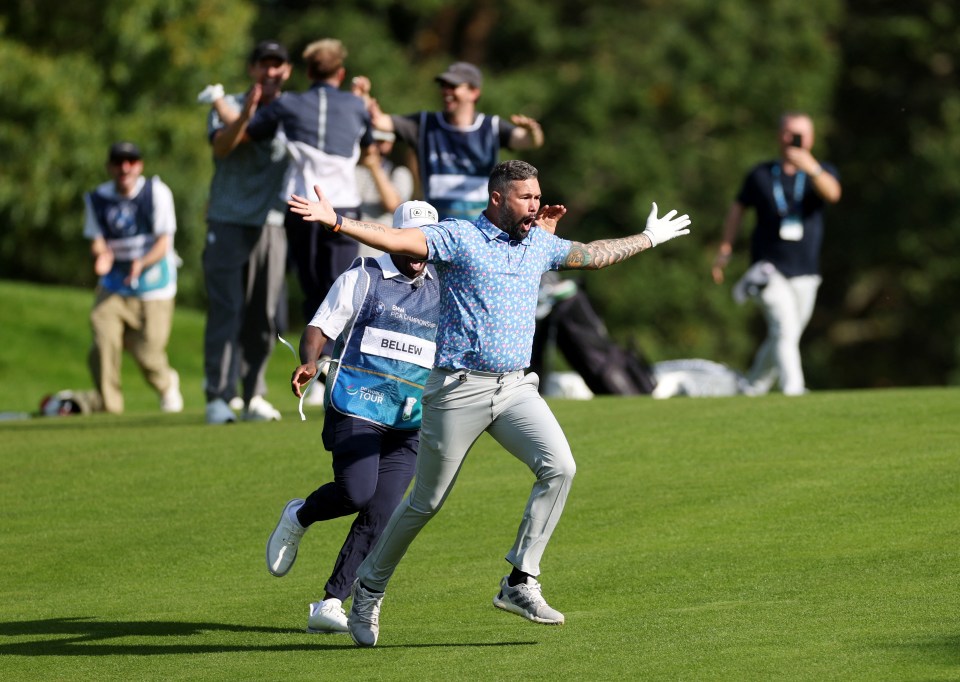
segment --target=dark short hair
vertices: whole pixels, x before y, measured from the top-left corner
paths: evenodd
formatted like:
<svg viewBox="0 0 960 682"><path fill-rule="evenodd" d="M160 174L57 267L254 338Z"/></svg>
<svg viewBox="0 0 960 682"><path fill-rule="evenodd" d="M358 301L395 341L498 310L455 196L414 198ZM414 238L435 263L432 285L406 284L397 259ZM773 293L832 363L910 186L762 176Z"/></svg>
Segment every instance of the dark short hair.
<svg viewBox="0 0 960 682"><path fill-rule="evenodd" d="M502 162L495 167L491 173L488 184L488 190L490 194L497 192L501 194L505 194L508 187L511 183L530 179L534 179L538 177L538 171L536 167L524 161L514 159Z"/></svg>

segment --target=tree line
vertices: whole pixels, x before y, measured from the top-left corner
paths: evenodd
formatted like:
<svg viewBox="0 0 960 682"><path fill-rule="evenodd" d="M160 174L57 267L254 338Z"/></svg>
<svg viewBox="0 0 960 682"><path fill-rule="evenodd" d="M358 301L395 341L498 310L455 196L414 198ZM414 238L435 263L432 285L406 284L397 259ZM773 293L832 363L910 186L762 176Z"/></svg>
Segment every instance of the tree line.
<svg viewBox="0 0 960 682"><path fill-rule="evenodd" d="M144 149L147 174L159 174L174 190L178 216L177 248L182 258L180 305L204 305L200 259L205 235L204 208L212 165L205 135L206 110L195 96L207 83L222 82L230 92L246 89L245 57L256 40L273 36L290 47L296 71L287 89L308 87L298 53L313 39L331 36L345 41L349 75L368 74L384 111L406 113L441 106L433 77L454 60L474 61L485 73L480 109L495 114L523 113L539 119L546 133L546 146L523 157L540 168L545 200L569 207L558 233L582 241L639 232L652 200L691 214L694 234L651 255L596 274L582 284L617 341L636 344L652 361L698 356L745 369L764 329L756 310L734 305L728 287L715 286L708 275L725 211L749 167L776 154L776 123L782 110L807 110L818 126L817 156L839 167L845 198L828 212L820 301L803 343L809 384L816 389L959 383L960 314L954 302L960 276L960 96L955 59L960 52L960 8L950 1L824 0L739 3L705 0L652 0L533 3L516 0L332 0L318 5L300 0L144 0L134 4L108 0L63 4L45 0L10 0L0 12L0 88L0 273L1 277L93 287L94 279L82 230L82 194L104 180L106 149L114 139L133 139ZM728 272L733 277L747 268L747 229Z"/></svg>

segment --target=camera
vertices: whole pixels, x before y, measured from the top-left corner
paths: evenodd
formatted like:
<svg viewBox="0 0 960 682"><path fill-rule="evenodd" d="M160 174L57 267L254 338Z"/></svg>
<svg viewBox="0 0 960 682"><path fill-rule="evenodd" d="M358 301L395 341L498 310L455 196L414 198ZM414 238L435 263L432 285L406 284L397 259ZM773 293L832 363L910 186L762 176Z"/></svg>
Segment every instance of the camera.
<svg viewBox="0 0 960 682"><path fill-rule="evenodd" d="M797 147L803 147L803 139L801 134L794 133L791 138L790 146Z"/></svg>

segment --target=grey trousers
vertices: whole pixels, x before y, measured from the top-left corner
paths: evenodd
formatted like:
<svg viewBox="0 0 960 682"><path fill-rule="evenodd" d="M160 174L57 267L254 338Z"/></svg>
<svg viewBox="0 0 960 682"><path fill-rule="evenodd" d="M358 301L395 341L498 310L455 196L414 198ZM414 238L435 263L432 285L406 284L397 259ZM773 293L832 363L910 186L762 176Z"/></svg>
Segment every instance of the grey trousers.
<svg viewBox="0 0 960 682"><path fill-rule="evenodd" d="M207 401L219 398L229 401L236 393L238 381L242 384L243 399L248 402L254 395L264 395L267 391L265 376L268 361L276 342L278 301L285 282L287 245L282 212L272 212L263 228L209 221L203 262L208 305L204 342L204 365Z"/></svg>
<svg viewBox="0 0 960 682"><path fill-rule="evenodd" d="M512 548L505 557L510 564L531 575L539 575L541 557L561 515L576 468L570 448L559 424L538 391L539 380L536 374L523 375L522 371L503 375L469 372L462 381L463 373L434 369L427 382L423 397L423 420L413 488L394 512L375 547L358 569L358 576L366 587L382 592L410 544L422 528L439 510L451 491L467 454L478 437L486 431L509 452L529 467L536 477Z"/></svg>

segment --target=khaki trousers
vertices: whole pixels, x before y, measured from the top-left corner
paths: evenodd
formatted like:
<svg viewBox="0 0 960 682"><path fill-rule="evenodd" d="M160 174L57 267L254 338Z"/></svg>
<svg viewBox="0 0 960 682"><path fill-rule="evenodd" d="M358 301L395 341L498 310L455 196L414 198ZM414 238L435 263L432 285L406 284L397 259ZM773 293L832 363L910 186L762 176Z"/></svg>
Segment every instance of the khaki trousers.
<svg viewBox="0 0 960 682"><path fill-rule="evenodd" d="M102 397L104 412L123 413L124 403L121 387L121 366L123 349L129 351L139 366L146 380L161 397L170 386L171 372L166 350L171 330L174 307L174 299L144 301L135 297L125 297L98 288L90 318L93 340L88 359L90 370L96 387Z"/></svg>

